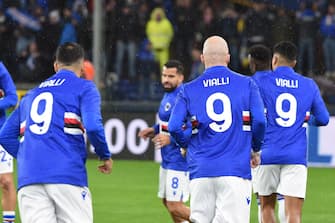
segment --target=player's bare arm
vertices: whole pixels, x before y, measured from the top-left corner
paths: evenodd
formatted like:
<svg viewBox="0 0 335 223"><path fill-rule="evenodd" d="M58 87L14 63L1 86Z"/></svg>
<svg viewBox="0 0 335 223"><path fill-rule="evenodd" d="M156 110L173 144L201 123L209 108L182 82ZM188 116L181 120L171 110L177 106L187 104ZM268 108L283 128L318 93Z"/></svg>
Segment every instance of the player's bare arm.
<svg viewBox="0 0 335 223"><path fill-rule="evenodd" d="M141 130L138 134L138 136L144 139L151 138L152 138L156 135L155 134L154 128L150 127L151 128L147 128L143 130Z"/></svg>

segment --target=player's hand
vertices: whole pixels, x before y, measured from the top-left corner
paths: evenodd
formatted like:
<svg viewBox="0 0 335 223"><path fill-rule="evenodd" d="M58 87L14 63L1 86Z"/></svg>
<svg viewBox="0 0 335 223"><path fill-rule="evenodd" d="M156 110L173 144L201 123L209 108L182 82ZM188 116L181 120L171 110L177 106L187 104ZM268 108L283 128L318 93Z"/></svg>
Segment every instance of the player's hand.
<svg viewBox="0 0 335 223"><path fill-rule="evenodd" d="M3 99L5 95L5 93L3 89L0 89L0 99Z"/></svg>
<svg viewBox="0 0 335 223"><path fill-rule="evenodd" d="M260 153L258 152L251 152L251 159L250 164L252 168L254 168L258 166L259 164L260 166L261 161L260 157Z"/></svg>
<svg viewBox="0 0 335 223"><path fill-rule="evenodd" d="M102 173L106 174L110 174L112 172L113 160L111 159L107 159L109 160L105 160L101 161L103 162L103 164L98 166L99 171Z"/></svg>
<svg viewBox="0 0 335 223"><path fill-rule="evenodd" d="M180 148L180 152L183 157L186 157L187 152L187 148Z"/></svg>
<svg viewBox="0 0 335 223"><path fill-rule="evenodd" d="M147 128L142 130L138 133L138 137L144 138L142 139L153 138L155 135L154 128L150 127L152 128Z"/></svg>
<svg viewBox="0 0 335 223"><path fill-rule="evenodd" d="M155 148L160 148L162 147L170 144L170 136L168 135L162 134L158 134L151 140L154 142L155 146Z"/></svg>

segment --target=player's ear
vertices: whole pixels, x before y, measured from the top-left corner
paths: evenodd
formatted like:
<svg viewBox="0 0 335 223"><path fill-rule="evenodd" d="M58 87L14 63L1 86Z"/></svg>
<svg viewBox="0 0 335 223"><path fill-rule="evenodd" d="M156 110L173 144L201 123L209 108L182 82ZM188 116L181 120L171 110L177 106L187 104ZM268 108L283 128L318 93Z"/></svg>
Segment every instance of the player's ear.
<svg viewBox="0 0 335 223"><path fill-rule="evenodd" d="M230 62L230 54L228 54L230 53L226 54L225 59L227 61L225 61L228 65Z"/></svg>
<svg viewBox="0 0 335 223"><path fill-rule="evenodd" d="M294 60L293 62L292 60L292 65L291 65L293 69L296 65L297 61L298 60Z"/></svg>
<svg viewBox="0 0 335 223"><path fill-rule="evenodd" d="M54 62L53 66L54 68L54 70L57 74L58 70L58 63L56 62Z"/></svg>
<svg viewBox="0 0 335 223"><path fill-rule="evenodd" d="M185 81L184 80L184 75L181 74L180 77L181 82Z"/></svg>
<svg viewBox="0 0 335 223"><path fill-rule="evenodd" d="M84 60L80 61L79 65L80 73L80 77L84 77L85 79L86 76L84 62Z"/></svg>
<svg viewBox="0 0 335 223"><path fill-rule="evenodd" d="M201 53L200 58L201 62L204 64L205 64L204 59L204 55L202 54Z"/></svg>
<svg viewBox="0 0 335 223"><path fill-rule="evenodd" d="M275 53L272 58L272 66L274 70L277 66L277 65L279 59L277 55Z"/></svg>

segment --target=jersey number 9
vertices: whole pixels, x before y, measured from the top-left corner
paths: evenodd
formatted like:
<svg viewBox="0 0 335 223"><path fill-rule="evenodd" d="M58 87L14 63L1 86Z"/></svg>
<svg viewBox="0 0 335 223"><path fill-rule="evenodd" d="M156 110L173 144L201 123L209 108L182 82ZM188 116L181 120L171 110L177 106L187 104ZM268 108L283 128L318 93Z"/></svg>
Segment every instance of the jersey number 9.
<svg viewBox="0 0 335 223"><path fill-rule="evenodd" d="M214 121L209 124L209 126L213 131L218 132L223 132L230 128L231 124L232 124L232 120L231 103L229 97L223 93L215 93L211 95L207 98L206 105L206 112L209 118ZM222 105L222 112L218 113L215 112L218 112L214 110L214 105L215 101L220 101ZM218 122L223 122L222 124L218 124Z"/></svg>
<svg viewBox="0 0 335 223"><path fill-rule="evenodd" d="M31 119L35 124L30 125L29 128L33 133L40 135L45 134L48 130L50 126L52 116L53 96L50 92L45 92L40 94L33 100L30 112L30 115ZM41 112L39 109L39 107L43 106L43 102L44 104L44 110Z"/></svg>
<svg viewBox="0 0 335 223"><path fill-rule="evenodd" d="M282 126L283 127L290 127L294 124L296 120L297 106L297 101L295 97L291 94L287 93L283 93L279 95L276 100L276 112L279 117L278 117L275 119L278 125ZM287 101L289 104L289 109L286 111L284 111L283 105L284 101Z"/></svg>

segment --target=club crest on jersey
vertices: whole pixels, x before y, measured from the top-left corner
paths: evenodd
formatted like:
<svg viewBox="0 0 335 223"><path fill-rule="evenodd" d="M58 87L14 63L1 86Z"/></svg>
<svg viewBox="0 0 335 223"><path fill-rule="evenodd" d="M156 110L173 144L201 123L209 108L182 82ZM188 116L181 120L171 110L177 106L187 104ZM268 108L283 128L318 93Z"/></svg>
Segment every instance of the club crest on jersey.
<svg viewBox="0 0 335 223"><path fill-rule="evenodd" d="M164 111L169 111L171 107L171 105L168 101L165 105L164 109L166 110Z"/></svg>

